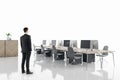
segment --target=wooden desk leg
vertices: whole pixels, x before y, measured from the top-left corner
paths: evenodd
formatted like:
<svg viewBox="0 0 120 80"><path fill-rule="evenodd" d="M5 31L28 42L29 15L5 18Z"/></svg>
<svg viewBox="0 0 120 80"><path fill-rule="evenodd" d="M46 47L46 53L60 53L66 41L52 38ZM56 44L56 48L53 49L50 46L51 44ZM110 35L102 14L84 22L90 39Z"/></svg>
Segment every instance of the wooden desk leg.
<svg viewBox="0 0 120 80"><path fill-rule="evenodd" d="M112 53L113 57L113 63L115 67L114 55L114 53Z"/></svg>
<svg viewBox="0 0 120 80"><path fill-rule="evenodd" d="M55 61L54 56L55 56L53 52L52 56L53 54L53 63Z"/></svg>

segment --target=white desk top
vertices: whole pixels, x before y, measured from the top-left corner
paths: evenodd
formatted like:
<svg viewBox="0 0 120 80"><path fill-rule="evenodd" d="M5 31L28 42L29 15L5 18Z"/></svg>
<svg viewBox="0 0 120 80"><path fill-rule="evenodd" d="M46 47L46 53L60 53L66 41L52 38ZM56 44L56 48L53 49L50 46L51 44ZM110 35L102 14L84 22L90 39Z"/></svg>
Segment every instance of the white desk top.
<svg viewBox="0 0 120 80"><path fill-rule="evenodd" d="M78 48L74 48L72 49L76 52L89 54L95 54L99 53L97 54L105 52L111 53L114 53L115 51L106 50L102 50L92 49L94 50L90 49L82 49ZM67 51L68 47L61 46L57 46L56 49L58 50ZM43 47L48 48L52 49L52 46L45 46Z"/></svg>

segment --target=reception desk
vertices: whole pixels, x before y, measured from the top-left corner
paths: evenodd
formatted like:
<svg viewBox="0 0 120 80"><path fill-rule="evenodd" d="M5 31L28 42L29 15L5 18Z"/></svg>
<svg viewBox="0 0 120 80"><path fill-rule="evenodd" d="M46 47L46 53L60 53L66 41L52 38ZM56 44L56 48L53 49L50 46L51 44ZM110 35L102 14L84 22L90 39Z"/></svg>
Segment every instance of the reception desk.
<svg viewBox="0 0 120 80"><path fill-rule="evenodd" d="M0 40L0 57L11 57L19 55L18 54L18 40Z"/></svg>

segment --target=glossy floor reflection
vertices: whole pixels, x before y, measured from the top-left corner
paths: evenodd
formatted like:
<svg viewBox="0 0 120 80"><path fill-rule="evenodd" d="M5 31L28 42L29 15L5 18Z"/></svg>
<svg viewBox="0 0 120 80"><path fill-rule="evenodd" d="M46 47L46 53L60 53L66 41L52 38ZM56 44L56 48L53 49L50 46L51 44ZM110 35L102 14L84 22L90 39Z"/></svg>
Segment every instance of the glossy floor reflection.
<svg viewBox="0 0 120 80"><path fill-rule="evenodd" d="M114 67L112 60L112 56L110 55L104 60L103 69L100 68L100 65L99 58L96 57L96 62L94 63L87 63L89 64L83 63L83 65L80 64L76 65L71 65L67 63L67 66L65 66L65 62L62 60L58 60L54 62L52 61L52 57L45 57L42 55L31 55L30 68L34 73L35 74L31 75L21 74L21 70L20 66L21 62L21 54L19 54L18 57L6 57L4 58L0 57L0 80L119 80L120 78L119 76L120 72L119 66L120 68L119 61L117 60L115 60L116 64ZM115 57L119 57L119 55L117 53Z"/></svg>

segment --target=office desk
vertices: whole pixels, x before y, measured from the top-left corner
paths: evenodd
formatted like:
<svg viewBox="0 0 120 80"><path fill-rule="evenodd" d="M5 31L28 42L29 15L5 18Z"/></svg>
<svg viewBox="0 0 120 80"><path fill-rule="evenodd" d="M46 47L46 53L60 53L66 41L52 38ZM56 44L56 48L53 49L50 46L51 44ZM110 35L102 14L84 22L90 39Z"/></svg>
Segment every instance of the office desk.
<svg viewBox="0 0 120 80"><path fill-rule="evenodd" d="M112 53L113 59L113 63L115 66L114 59L114 52L116 51L104 50L90 49L83 49L77 48L73 48L74 52L76 52L80 54L86 54L87 60L86 58L86 62L94 62L94 59L89 61L89 55L93 57L95 54L102 54L104 52ZM57 46L56 49L59 50L64 51L65 54L64 59L65 63L67 60L67 55L68 47L61 46ZM43 46L46 48L52 49L52 46ZM53 56L53 61L55 61L54 57L54 53Z"/></svg>

